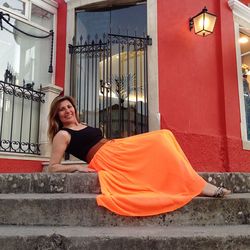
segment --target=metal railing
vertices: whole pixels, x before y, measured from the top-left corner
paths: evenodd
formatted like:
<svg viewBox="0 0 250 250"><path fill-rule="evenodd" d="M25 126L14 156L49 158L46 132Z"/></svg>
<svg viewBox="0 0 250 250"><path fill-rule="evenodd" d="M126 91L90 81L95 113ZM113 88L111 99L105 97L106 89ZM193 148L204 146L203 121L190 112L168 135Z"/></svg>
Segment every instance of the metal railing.
<svg viewBox="0 0 250 250"><path fill-rule="evenodd" d="M71 70L70 93L76 98L80 119L92 126L96 127L100 127L107 138L113 138L124 137L149 131L148 130L148 76L147 47L153 42L148 36L142 37L112 34L104 34L102 38L96 37L94 41L89 40L83 41L82 36L77 44L73 41L73 45L69 45L69 52L71 55Z"/></svg>
<svg viewBox="0 0 250 250"><path fill-rule="evenodd" d="M0 152L8 152L30 154L40 154L38 141L39 137L40 106L44 102L44 98L45 94L39 91L33 90L33 87L24 87L3 81L0 81Z"/></svg>

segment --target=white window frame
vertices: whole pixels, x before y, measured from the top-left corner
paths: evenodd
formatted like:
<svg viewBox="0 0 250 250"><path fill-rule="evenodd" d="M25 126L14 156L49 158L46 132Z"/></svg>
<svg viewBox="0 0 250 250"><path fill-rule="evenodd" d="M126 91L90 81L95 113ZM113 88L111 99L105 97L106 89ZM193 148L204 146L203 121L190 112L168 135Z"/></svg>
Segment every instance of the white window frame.
<svg viewBox="0 0 250 250"><path fill-rule="evenodd" d="M228 3L230 7L232 10L234 19L235 37L236 56L237 66L238 81L239 97L240 105L241 125L241 135L242 139L243 149L248 150L250 150L250 142L247 138L247 129L246 122L245 109L245 105L243 93L242 75L241 64L241 54L239 42L239 37L240 25L246 27L246 28L250 27L250 8L248 7L244 4L237 0L229 0Z"/></svg>
<svg viewBox="0 0 250 250"><path fill-rule="evenodd" d="M49 32L49 30L31 21L31 16L32 4L34 4L39 7L49 12L54 15L53 26L53 30L55 31L57 19L57 3L55 7L54 5L48 4L44 1L38 0L31 0L30 3L29 14L28 12L29 19L32 24L33 25L38 28L45 30L48 32ZM50 2L53 3L55 6L55 2Z"/></svg>
<svg viewBox="0 0 250 250"><path fill-rule="evenodd" d="M23 22L49 34L50 30L46 28L31 21L31 13L32 3L53 14L54 19L53 20L54 41L53 48L53 59L52 63L53 67L53 71L51 79L51 83L55 85L55 78L56 58L56 46L57 36L56 38L57 32L57 12L58 4L56 1L52 0L21 0L26 3L26 7L25 14L27 15L22 15L16 12L2 6L0 6L0 11L3 10L3 11L8 13L11 17Z"/></svg>
<svg viewBox="0 0 250 250"><path fill-rule="evenodd" d="M28 19L29 2L29 0L23 0L21 1L25 3L25 15L23 15L19 13L14 10L12 10L9 8L3 7L5 6L0 6L0 11L1 9L10 14L12 14L16 16L22 17L23 18Z"/></svg>

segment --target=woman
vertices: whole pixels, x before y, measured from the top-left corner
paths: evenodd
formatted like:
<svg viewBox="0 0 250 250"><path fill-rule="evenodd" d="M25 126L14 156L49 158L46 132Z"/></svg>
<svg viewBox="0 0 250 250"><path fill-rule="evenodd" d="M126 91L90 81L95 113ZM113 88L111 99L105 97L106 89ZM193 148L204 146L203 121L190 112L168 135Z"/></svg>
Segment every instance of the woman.
<svg viewBox="0 0 250 250"><path fill-rule="evenodd" d="M49 117L49 127L48 134L52 143L52 152L49 167L49 172L88 172L97 171L98 173L102 193L97 198L98 205L103 206L116 213L121 215L134 216L145 216L158 214L175 210L185 205L194 197L198 195L221 197L231 192L227 189L209 184L196 173L190 164L171 132L167 130L163 130L155 131L120 139L108 140L103 138L100 129L90 127L79 122L74 101L70 96L59 97L52 102ZM88 168L81 165L61 165L60 163L65 152L68 152L80 159L89 163Z"/></svg>

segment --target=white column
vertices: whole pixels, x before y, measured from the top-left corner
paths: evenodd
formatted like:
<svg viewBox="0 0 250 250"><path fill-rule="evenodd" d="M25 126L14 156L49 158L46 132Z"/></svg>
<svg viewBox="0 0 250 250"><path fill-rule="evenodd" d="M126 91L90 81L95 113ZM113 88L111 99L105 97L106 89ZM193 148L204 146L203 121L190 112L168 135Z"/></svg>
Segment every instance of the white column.
<svg viewBox="0 0 250 250"><path fill-rule="evenodd" d="M160 124L159 101L159 97L158 74L158 52L157 29L157 0L147 0L147 8L148 34L152 39L152 45L148 47L148 102L149 108L148 106L149 112L149 131L157 130L160 128Z"/></svg>
<svg viewBox="0 0 250 250"><path fill-rule="evenodd" d="M50 149L51 149L49 140L47 135L48 125L48 116L50 108L51 103L55 97L56 97L61 93L63 89L60 87L51 84L51 85L44 86L41 90L45 95L45 103L41 103L40 116L40 124L39 137L39 141L41 156L49 157L50 155Z"/></svg>

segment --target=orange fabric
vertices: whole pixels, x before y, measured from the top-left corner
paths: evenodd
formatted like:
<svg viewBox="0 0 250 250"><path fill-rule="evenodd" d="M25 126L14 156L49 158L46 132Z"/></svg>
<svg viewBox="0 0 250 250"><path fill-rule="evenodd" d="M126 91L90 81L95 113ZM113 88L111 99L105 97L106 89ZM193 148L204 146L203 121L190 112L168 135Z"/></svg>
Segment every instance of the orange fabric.
<svg viewBox="0 0 250 250"><path fill-rule="evenodd" d="M154 215L175 210L185 205L194 197L200 194L206 183L194 170L171 132L167 130L160 130L125 138L108 141L96 154L88 166L98 171L102 194L98 195L97 202L99 206L103 206L117 214L129 216L145 216Z"/></svg>

